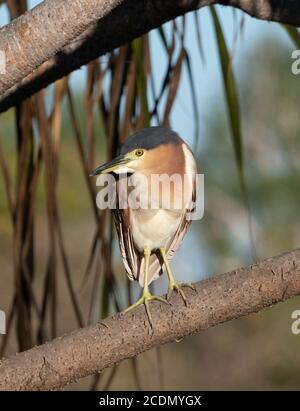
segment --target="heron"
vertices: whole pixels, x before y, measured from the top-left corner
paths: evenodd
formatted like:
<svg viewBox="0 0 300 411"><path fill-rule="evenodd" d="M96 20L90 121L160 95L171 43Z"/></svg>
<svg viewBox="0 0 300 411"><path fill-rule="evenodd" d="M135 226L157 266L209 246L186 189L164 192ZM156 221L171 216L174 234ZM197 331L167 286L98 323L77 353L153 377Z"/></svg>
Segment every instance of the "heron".
<svg viewBox="0 0 300 411"><path fill-rule="evenodd" d="M90 175L109 174L116 176L115 192L118 199L127 200L133 189L128 189L129 181L134 182L135 195L140 199L147 197L146 206L140 207L119 207L119 200L113 213L122 259L129 279L138 281L143 290L142 295L137 301L123 312L127 312L143 304L151 326L153 325L149 304L153 299L167 304L173 291L179 293L186 305L187 300L183 287L195 288L189 283L177 283L171 269L170 262L179 246L191 222L191 214L194 210L196 198L196 180L197 168L195 159L191 149L177 133L168 128L158 126L143 129L128 137L121 147L119 155L112 160L96 168ZM169 282L167 298L156 296L150 292L149 285L163 273L165 267ZM165 176L170 177L168 191L169 201L165 201L163 189L152 190L153 176ZM182 185L171 184L171 179L174 175L180 177ZM127 190L121 188L126 186Z"/></svg>

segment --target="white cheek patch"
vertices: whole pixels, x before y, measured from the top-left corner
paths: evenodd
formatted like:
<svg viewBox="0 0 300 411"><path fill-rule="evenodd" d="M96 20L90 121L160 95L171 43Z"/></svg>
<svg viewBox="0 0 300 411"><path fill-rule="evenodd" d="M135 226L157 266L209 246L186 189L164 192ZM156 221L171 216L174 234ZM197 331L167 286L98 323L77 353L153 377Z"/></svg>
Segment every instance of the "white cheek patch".
<svg viewBox="0 0 300 411"><path fill-rule="evenodd" d="M122 166L115 170L113 170L114 173L120 175L118 174L122 174L133 173L134 171L133 169L125 165L123 166Z"/></svg>

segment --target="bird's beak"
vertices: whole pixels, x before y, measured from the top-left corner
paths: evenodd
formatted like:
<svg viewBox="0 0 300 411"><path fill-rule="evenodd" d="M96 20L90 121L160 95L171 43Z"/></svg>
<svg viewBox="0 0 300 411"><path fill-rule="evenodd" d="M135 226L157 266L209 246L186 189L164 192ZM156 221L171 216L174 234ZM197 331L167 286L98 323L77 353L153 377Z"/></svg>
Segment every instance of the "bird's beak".
<svg viewBox="0 0 300 411"><path fill-rule="evenodd" d="M120 155L112 160L96 168L90 175L91 176L95 176L101 174L115 173L117 174L130 172L131 170L125 166L131 161L131 158L126 157L122 155Z"/></svg>

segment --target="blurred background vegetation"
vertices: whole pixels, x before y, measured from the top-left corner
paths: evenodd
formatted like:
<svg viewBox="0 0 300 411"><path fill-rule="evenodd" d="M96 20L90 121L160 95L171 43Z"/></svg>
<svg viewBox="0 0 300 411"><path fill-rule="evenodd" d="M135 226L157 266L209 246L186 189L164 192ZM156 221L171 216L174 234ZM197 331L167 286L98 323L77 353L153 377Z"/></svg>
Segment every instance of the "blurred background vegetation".
<svg viewBox="0 0 300 411"><path fill-rule="evenodd" d="M0 337L1 355L8 355L97 320L124 307L139 294L138 285L128 286L109 214L95 210L96 189L87 176L94 166L115 154L120 143L137 128L160 123L172 126L191 145L197 158L199 171L205 175L205 217L193 224L174 262L175 274L179 280L193 281L227 271L298 247L300 242L300 224L299 155L300 151L299 78L291 73L291 52L295 47L284 27L277 24L255 23L249 17L217 7L213 13L206 9L179 19L101 58L25 102L1 115L0 144L2 180L0 186L0 307L8 315L8 334ZM72 385L72 389L300 389L300 361L299 338L291 333L291 312L300 308L300 298L296 299L260 313L224 324L175 344L170 344L143 354L136 360L126 362L98 376L91 377ZM156 292L165 292L167 282L162 278L155 283ZM0 10L3 25L9 15L4 3ZM19 11L24 12L26 1L13 0ZM228 98L228 87L233 87L236 97ZM243 192L243 178L247 193Z"/></svg>

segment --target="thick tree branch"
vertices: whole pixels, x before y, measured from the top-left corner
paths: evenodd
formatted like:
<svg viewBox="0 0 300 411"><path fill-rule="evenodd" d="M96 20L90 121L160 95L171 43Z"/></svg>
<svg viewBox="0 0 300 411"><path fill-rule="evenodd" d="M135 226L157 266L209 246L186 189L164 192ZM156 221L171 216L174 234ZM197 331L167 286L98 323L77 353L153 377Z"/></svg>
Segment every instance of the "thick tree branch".
<svg viewBox="0 0 300 411"><path fill-rule="evenodd" d="M299 1L295 0L222 0L217 2L220 4L227 5L238 8L244 11L250 15L259 19L284 23L296 26L300 26L300 6Z"/></svg>
<svg viewBox="0 0 300 411"><path fill-rule="evenodd" d="M98 324L80 330L4 360L0 364L0 390L35 390L60 388L80 378L97 372L154 347L233 319L257 312L262 309L300 294L300 249L267 259L257 264L209 279L204 280L196 284L196 292L187 289L188 307L184 306L180 297L175 293L171 300L172 306L153 302L151 308L155 330L151 330L143 307L125 315L119 314L109 318L102 324Z"/></svg>
<svg viewBox="0 0 300 411"><path fill-rule="evenodd" d="M271 20L300 26L300 2L292 0L230 0L226 1L206 0L118 0L98 0L72 1L68 6L69 1L47 0L43 2L45 10L37 8L16 20L10 25L3 28L0 32L0 49L9 49L7 75L0 78L0 112L4 111L60 78L99 56L104 54L180 15L210 4L220 4L237 7L255 17L265 20ZM102 17L114 6L122 1L123 2L95 24L91 22ZM83 23L81 14L76 13L76 6L85 10ZM63 6L64 13L54 4L66 3ZM47 15L50 5L55 11ZM97 11L91 6L98 3ZM43 63L38 70L33 70ZM83 31L89 25L89 29ZM30 36L26 35L30 30Z"/></svg>
<svg viewBox="0 0 300 411"><path fill-rule="evenodd" d="M107 14L115 7L123 1L121 0L45 0L29 12L25 13L11 22L0 30L0 50L4 51L6 56L6 72L0 76L0 95L29 75L35 69L54 55L65 46L75 39L92 25Z"/></svg>

